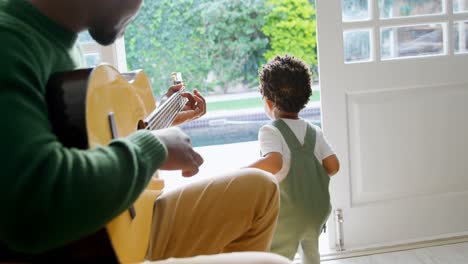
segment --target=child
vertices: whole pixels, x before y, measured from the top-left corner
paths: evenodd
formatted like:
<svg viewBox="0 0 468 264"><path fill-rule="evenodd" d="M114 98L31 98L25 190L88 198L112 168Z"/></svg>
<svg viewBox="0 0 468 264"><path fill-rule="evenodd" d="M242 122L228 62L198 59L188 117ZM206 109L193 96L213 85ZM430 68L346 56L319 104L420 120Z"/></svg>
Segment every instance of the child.
<svg viewBox="0 0 468 264"><path fill-rule="evenodd" d="M311 88L311 75L307 66L304 62L294 57L286 55L276 57L264 65L259 75L260 83L260 91L263 96L266 114L273 120L271 124L263 126L259 132L259 139L262 157L249 166L272 172L280 184L281 197L279 221L272 243L271 251L289 258L293 259L300 245L303 253L302 258L304 264L319 263L318 238L331 210L329 190L329 177L337 173L339 169L339 162L332 149L325 139L320 129L298 116L299 112L305 107L312 93Z"/></svg>

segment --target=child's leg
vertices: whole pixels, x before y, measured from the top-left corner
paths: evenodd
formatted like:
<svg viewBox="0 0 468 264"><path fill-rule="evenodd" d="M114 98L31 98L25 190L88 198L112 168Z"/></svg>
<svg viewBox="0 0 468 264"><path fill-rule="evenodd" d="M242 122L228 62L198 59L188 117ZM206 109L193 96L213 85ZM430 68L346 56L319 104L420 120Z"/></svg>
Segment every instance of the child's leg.
<svg viewBox="0 0 468 264"><path fill-rule="evenodd" d="M283 225L278 225L274 236L272 242L271 248L271 252L281 255L292 260L293 260L298 248L299 244L299 238L294 230L289 230Z"/></svg>
<svg viewBox="0 0 468 264"><path fill-rule="evenodd" d="M318 237L316 236L307 236L309 237L305 239L300 242L300 244L302 251L302 264L319 264L320 262L320 255L318 245Z"/></svg>

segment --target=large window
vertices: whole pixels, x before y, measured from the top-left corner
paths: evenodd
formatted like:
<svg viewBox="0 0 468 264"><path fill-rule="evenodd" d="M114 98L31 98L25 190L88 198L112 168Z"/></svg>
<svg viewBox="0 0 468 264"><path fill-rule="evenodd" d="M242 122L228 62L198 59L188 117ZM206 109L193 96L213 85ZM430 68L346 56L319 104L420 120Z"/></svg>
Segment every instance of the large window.
<svg viewBox="0 0 468 264"><path fill-rule="evenodd" d="M88 32L84 32L79 34L78 41L80 44L85 58L86 66L89 67L93 67L101 63L102 59L101 56L101 48L91 37Z"/></svg>
<svg viewBox="0 0 468 264"><path fill-rule="evenodd" d="M186 124L181 127L190 135L195 146L206 146L257 140L258 129L269 120L263 112L263 103L258 90L258 71L262 64L277 54L290 54L299 57L310 65L317 81L317 70L315 27L315 13L314 4L307 0L246 0L236 1L220 0L216 1L208 0L189 1L183 0L171 1L146 1L136 19L127 30L125 36L125 44L126 56L129 69L142 69L150 76L155 96L160 97L170 85L170 73L174 71L181 72L188 90L197 88L206 96L208 103L208 112L206 116L198 120ZM319 100L321 96L316 82L311 102L301 115L320 125Z"/></svg>
<svg viewBox="0 0 468 264"><path fill-rule="evenodd" d="M468 41L466 36L468 32L467 22L468 6L468 0L342 0L342 19L345 30L343 34L344 42L344 63L359 63L379 60L384 61L406 58L416 58L432 56L440 56L466 53L468 48Z"/></svg>

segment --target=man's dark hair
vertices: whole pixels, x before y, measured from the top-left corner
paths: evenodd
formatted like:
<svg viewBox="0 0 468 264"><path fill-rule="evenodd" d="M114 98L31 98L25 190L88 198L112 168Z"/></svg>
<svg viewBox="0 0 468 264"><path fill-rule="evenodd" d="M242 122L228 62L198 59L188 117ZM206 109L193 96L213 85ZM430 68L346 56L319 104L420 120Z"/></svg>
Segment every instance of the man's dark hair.
<svg viewBox="0 0 468 264"><path fill-rule="evenodd" d="M311 74L308 66L301 60L292 56L286 55L284 56L277 56L263 66L259 73L260 87L260 92L263 96L272 101L277 108L284 112L300 112L305 106L307 104L312 93L311 88Z"/></svg>

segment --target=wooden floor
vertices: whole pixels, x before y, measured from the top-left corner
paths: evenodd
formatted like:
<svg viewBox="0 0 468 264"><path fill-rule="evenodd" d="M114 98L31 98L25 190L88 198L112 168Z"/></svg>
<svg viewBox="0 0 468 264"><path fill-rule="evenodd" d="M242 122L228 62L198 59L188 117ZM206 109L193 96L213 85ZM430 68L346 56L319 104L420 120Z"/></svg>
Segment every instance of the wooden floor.
<svg viewBox="0 0 468 264"><path fill-rule="evenodd" d="M402 251L380 254L343 259L322 261L322 264L468 264L468 243L457 243L459 244L454 244L424 248Z"/></svg>

